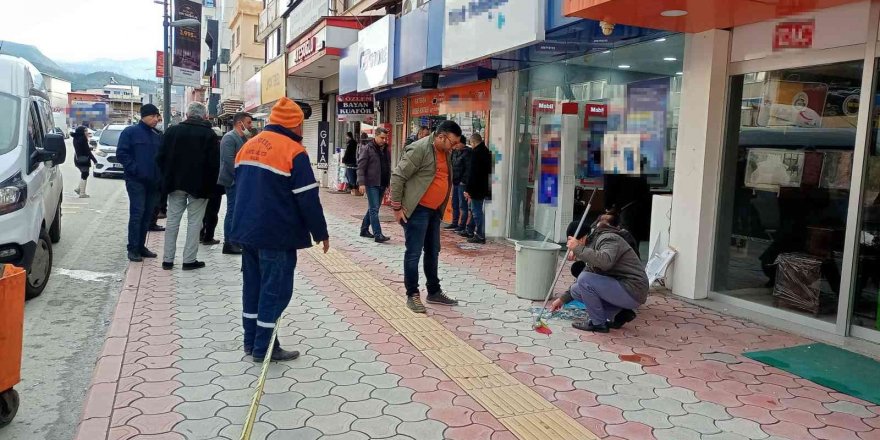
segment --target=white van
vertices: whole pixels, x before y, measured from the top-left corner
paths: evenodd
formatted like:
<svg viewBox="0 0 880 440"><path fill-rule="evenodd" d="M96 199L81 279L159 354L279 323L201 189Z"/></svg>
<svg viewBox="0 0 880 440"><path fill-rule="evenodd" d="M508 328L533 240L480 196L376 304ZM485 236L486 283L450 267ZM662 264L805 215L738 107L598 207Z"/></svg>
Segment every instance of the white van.
<svg viewBox="0 0 880 440"><path fill-rule="evenodd" d="M49 99L40 73L32 64L20 58L0 54L0 148L0 263L10 263L27 269L26 298L30 299L40 295L45 288L52 270L52 244L60 241L60 225L63 184L59 165L65 161L66 151L63 134L53 133L55 127Z"/></svg>

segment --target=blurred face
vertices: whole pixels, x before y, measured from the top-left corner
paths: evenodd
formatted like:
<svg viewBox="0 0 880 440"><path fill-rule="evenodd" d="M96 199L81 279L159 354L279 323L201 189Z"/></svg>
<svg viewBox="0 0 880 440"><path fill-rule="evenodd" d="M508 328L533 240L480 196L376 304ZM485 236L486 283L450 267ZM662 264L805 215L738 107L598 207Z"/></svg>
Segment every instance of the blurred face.
<svg viewBox="0 0 880 440"><path fill-rule="evenodd" d="M251 130L252 128L252 118L248 118L246 117L241 120L236 128L242 132L246 132Z"/></svg>
<svg viewBox="0 0 880 440"><path fill-rule="evenodd" d="M418 133L418 138L420 139L425 137L429 135L430 134L430 130L426 129L420 129L420 130Z"/></svg>
<svg viewBox="0 0 880 440"><path fill-rule="evenodd" d="M435 148L444 152L448 152L449 151L459 144L460 138L448 133L438 133L434 138L434 144Z"/></svg>
<svg viewBox="0 0 880 440"><path fill-rule="evenodd" d="M146 116L142 118L142 121L147 125L152 128L155 128L158 124L161 118L157 115L149 115L151 116Z"/></svg>
<svg viewBox="0 0 880 440"><path fill-rule="evenodd" d="M388 137L388 133L384 133L380 134L377 134L374 139L377 145L382 146L386 145Z"/></svg>
<svg viewBox="0 0 880 440"><path fill-rule="evenodd" d="M472 138L469 139L469 143L472 147L476 147L480 143L477 139L472 137Z"/></svg>

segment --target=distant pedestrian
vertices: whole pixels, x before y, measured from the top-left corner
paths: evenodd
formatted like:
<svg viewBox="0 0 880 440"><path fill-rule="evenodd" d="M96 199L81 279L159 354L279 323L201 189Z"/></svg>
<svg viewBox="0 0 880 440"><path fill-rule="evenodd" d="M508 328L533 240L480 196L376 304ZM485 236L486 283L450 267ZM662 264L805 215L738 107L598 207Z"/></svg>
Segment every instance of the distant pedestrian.
<svg viewBox="0 0 880 440"><path fill-rule="evenodd" d="M469 179L466 184L465 198L469 201L469 206L474 224L468 226L468 232L473 235L467 242L475 244L482 244L486 243L485 232L485 221L484 204L486 200L490 198L491 190L491 179L494 161L491 152L484 143L481 134L475 133L471 136L470 143L473 147L473 152L470 165Z"/></svg>
<svg viewBox="0 0 880 440"><path fill-rule="evenodd" d="M387 147L388 130L380 127L376 131L374 139L361 149L358 155L357 179L360 185L360 192L367 195L369 209L363 219L360 232L360 237L372 238L378 243L384 243L391 239L383 234L379 217L379 213L386 188L390 185L391 173L390 153ZM371 226L373 232L369 233Z"/></svg>
<svg viewBox="0 0 880 440"><path fill-rule="evenodd" d="M419 130L417 134L417 140L428 136L432 133L429 127L424 125L419 128Z"/></svg>
<svg viewBox="0 0 880 440"><path fill-rule="evenodd" d="M294 272L297 262L297 250L312 247L312 243L321 242L325 253L330 249L329 235L319 196L319 185L314 176L310 160L302 142L304 113L290 98L282 97L271 110L268 124L263 131L244 145L236 157L235 186L239 196L236 201L232 229L232 240L243 247L243 305L244 351L257 362L263 362L277 321L289 303L293 292ZM276 339L271 358L276 361L296 360L300 352L283 350Z"/></svg>
<svg viewBox="0 0 880 440"><path fill-rule="evenodd" d="M155 128L160 119L158 107L147 103L141 109L141 119L138 124L126 127L120 135L117 147L117 158L123 166L125 182L130 204L128 228L128 260L139 263L145 258L154 258L158 255L146 248L145 243L152 215L159 198L160 174L156 160L161 140L160 134Z"/></svg>
<svg viewBox="0 0 880 440"><path fill-rule="evenodd" d="M168 195L168 207L162 268L168 270L173 269L180 225L184 211L187 211L187 230L182 266L184 270L193 270L205 267L205 263L197 260L199 233L209 198L215 190L218 177L219 151L219 140L207 119L207 109L203 103L195 102L189 105L186 120L168 129L165 133L157 161L162 173L162 191Z"/></svg>
<svg viewBox="0 0 880 440"><path fill-rule="evenodd" d="M86 191L87 182L90 172L92 163L98 163L91 149L89 143L89 139L91 136L88 131L88 128L84 126L77 127L73 135L73 143L75 151L74 164L79 170L81 174L81 179L78 187L73 191L81 198L90 198Z"/></svg>
<svg viewBox="0 0 880 440"><path fill-rule="evenodd" d="M423 254L427 293L426 301L433 304L458 305L457 301L450 298L443 293L438 275L439 255L441 249L440 226L452 189L451 150L460 141L461 129L455 122L447 120L441 123L434 134L419 140L407 146L391 177L391 197L395 218L403 227L405 232L404 281L407 297L407 307L415 313L426 313L426 309L420 300L418 263Z"/></svg>
<svg viewBox="0 0 880 440"><path fill-rule="evenodd" d="M358 145L352 132L347 132L346 135L347 141L342 161L345 168L345 172L347 187L348 190L355 194L358 187L357 180L357 165Z"/></svg>
<svg viewBox="0 0 880 440"><path fill-rule="evenodd" d="M444 228L446 229L453 230L458 233L466 233L468 222L470 217L468 203L464 195L470 170L471 154L471 150L468 146L466 140L459 142L454 149L451 156L453 173L452 180L453 184L452 201L452 223Z"/></svg>
<svg viewBox="0 0 880 440"><path fill-rule="evenodd" d="M231 241L232 225L236 199L235 172L235 158L246 141L248 135L252 129L252 116L248 113L240 112L233 115L233 129L224 135L220 143L221 154L218 184L224 185L227 204L227 210L224 220L224 243L222 253L227 254L242 254L241 246Z"/></svg>

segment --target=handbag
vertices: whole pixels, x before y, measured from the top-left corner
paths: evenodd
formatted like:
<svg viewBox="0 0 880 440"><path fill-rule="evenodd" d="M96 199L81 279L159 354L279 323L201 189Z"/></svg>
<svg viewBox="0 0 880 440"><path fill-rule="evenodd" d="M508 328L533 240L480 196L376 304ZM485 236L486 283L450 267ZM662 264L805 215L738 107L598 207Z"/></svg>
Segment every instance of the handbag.
<svg viewBox="0 0 880 440"><path fill-rule="evenodd" d="M80 167L85 167L90 166L90 157L86 155L76 155L74 159L74 165Z"/></svg>

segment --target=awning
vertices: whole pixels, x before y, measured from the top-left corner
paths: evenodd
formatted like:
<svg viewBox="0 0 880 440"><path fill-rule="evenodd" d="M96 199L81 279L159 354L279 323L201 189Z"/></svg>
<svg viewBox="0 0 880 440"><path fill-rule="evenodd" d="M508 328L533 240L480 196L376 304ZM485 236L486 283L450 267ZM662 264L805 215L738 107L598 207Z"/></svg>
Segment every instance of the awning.
<svg viewBox="0 0 880 440"><path fill-rule="evenodd" d="M563 13L567 16L572 16L602 21L611 24L622 24L680 32L696 33L712 29L724 29L779 18L856 2L858 0L649 0L565 0Z"/></svg>

